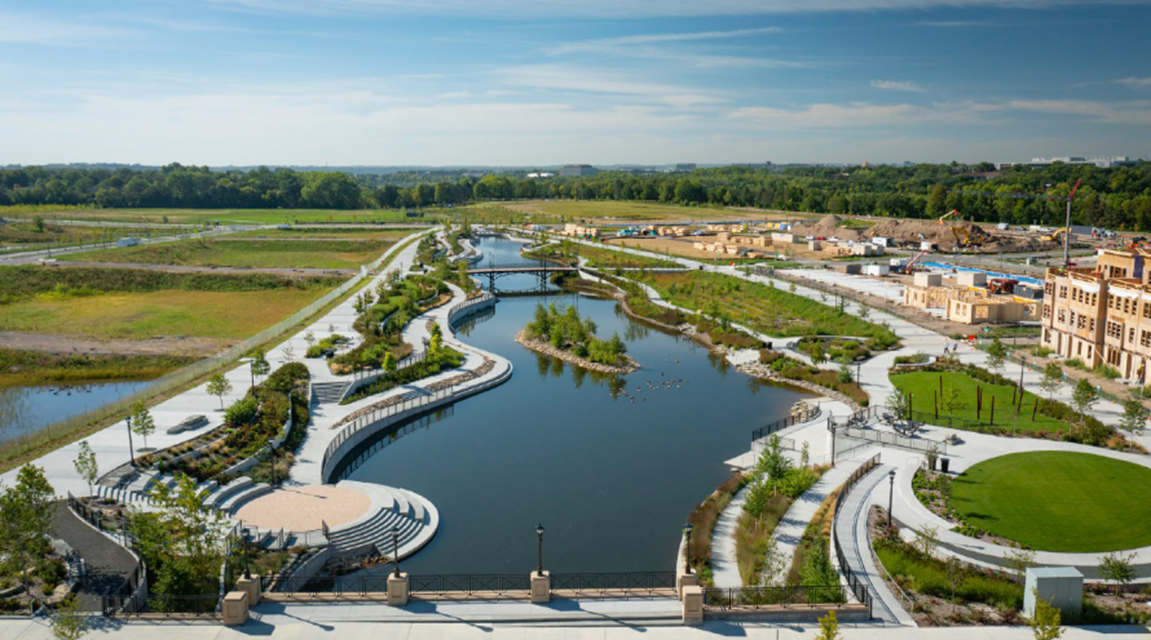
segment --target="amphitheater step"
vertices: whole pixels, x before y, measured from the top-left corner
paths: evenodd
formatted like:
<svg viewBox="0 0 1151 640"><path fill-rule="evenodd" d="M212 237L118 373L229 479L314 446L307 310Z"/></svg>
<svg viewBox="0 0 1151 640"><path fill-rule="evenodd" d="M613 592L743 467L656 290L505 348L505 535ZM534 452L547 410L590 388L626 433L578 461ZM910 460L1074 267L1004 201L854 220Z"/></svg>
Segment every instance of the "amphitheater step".
<svg viewBox="0 0 1151 640"><path fill-rule="evenodd" d="M335 404L340 402L352 384L351 380L346 382L317 382L312 385L312 390L318 404Z"/></svg>

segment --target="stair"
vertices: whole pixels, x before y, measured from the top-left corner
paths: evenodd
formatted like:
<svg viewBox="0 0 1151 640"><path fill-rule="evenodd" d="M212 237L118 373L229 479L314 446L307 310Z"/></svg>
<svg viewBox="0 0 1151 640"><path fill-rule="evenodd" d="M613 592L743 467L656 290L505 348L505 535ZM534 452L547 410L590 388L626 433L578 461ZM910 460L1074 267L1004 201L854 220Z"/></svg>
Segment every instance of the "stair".
<svg viewBox="0 0 1151 640"><path fill-rule="evenodd" d="M313 384L312 388L317 404L338 404L343 398L345 394L352 384L351 380L344 382L318 382Z"/></svg>
<svg viewBox="0 0 1151 640"><path fill-rule="evenodd" d="M368 515L358 520L330 530L329 541L337 558L345 558L371 554L377 551L384 555L392 556L394 547L393 530L397 534L400 558L404 558L416 552L433 537L438 527L438 513L433 506L420 496L412 492L374 484L343 480L339 485L358 490L368 495L372 501L372 507Z"/></svg>
<svg viewBox="0 0 1151 640"><path fill-rule="evenodd" d="M223 500L218 505L218 509L230 514L234 514L246 502L262 495L272 492L273 488L269 485L265 483L257 483L246 486Z"/></svg>
<svg viewBox="0 0 1151 640"><path fill-rule="evenodd" d="M217 509L221 509L224 502L233 495L253 485L252 479L246 476L241 476L210 494L205 500L204 504L208 507Z"/></svg>

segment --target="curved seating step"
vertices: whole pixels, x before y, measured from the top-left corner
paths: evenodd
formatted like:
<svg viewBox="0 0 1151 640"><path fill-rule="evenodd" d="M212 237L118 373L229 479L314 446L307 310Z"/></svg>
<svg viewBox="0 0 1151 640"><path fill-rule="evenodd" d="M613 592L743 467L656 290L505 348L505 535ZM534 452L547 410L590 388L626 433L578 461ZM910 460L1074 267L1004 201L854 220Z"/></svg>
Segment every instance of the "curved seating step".
<svg viewBox="0 0 1151 640"><path fill-rule="evenodd" d="M398 541L401 559L417 551L433 537L438 526L438 511L423 498L413 492L386 486L354 481L342 481L338 486L356 489L369 497L372 503L369 513L353 522L333 528L329 533L329 541L336 557L350 557L378 552L384 555L392 555L394 547Z"/></svg>
<svg viewBox="0 0 1151 640"><path fill-rule="evenodd" d="M219 503L218 508L222 511L226 512L230 514L234 513L245 503L250 500L273 491L273 487L264 483L255 483L241 489Z"/></svg>
<svg viewBox="0 0 1151 640"><path fill-rule="evenodd" d="M221 504L229 497L237 492L254 484L251 478L244 476L240 476L217 490L207 497L204 504L208 507L219 509Z"/></svg>

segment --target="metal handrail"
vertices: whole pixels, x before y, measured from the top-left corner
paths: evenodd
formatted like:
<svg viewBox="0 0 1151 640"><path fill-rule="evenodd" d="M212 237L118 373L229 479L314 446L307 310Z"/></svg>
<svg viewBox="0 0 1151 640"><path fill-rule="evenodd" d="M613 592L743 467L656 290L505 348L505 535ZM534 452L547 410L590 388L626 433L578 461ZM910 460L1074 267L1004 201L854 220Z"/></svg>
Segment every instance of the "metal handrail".
<svg viewBox="0 0 1151 640"><path fill-rule="evenodd" d="M793 414L771 423L752 432L752 442L756 441L788 427L808 421L817 416L822 411L817 407L806 410L800 414Z"/></svg>
<svg viewBox="0 0 1151 640"><path fill-rule="evenodd" d="M866 584L852 571L839 541L837 528L835 525L839 520L841 509L846 497L858 481L880 464L881 454L877 453L853 472L840 488L833 515L832 540L838 563L850 588L858 601L866 605L870 613L873 605L872 596Z"/></svg>
<svg viewBox="0 0 1151 640"><path fill-rule="evenodd" d="M847 603L846 590L841 584L832 585L748 587L730 588L707 588L703 590L705 607L713 607L726 610L742 607L750 607L754 609L769 606L782 606L805 605L810 606L831 604L842 605Z"/></svg>

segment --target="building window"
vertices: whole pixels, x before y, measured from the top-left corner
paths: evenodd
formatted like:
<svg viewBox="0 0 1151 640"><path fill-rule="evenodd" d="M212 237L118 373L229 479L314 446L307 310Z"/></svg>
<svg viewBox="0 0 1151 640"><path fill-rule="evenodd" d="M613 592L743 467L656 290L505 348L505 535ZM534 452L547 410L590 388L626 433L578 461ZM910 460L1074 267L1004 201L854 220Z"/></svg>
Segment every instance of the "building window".
<svg viewBox="0 0 1151 640"><path fill-rule="evenodd" d="M1151 331L1143 330L1141 333L1140 345L1144 347L1151 347Z"/></svg>
<svg viewBox="0 0 1151 640"><path fill-rule="evenodd" d="M1132 345L1135 341L1136 337L1136 329L1133 327L1129 329L1129 333L1128 342L1132 343Z"/></svg>
<svg viewBox="0 0 1151 640"><path fill-rule="evenodd" d="M1143 304L1143 312L1142 314L1144 318L1151 319L1151 304L1149 304L1145 301Z"/></svg>
<svg viewBox="0 0 1151 640"><path fill-rule="evenodd" d="M1059 296L1061 298L1067 298L1067 288L1066 286L1062 286L1060 287Z"/></svg>
<svg viewBox="0 0 1151 640"><path fill-rule="evenodd" d="M1122 327L1118 322L1107 322L1107 337L1117 338L1122 339Z"/></svg>

